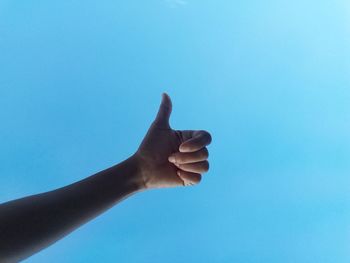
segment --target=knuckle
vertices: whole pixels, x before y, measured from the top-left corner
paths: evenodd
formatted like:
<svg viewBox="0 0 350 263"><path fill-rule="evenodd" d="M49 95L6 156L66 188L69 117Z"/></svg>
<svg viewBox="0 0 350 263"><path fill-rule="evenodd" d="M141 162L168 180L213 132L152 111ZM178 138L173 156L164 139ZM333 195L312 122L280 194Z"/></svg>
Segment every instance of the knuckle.
<svg viewBox="0 0 350 263"><path fill-rule="evenodd" d="M211 143L212 139L212 136L211 135L208 131L204 130L199 131L202 133L204 139L209 143Z"/></svg>
<svg viewBox="0 0 350 263"><path fill-rule="evenodd" d="M202 178L203 177L199 174L196 181L196 184L200 183L200 182Z"/></svg>
<svg viewBox="0 0 350 263"><path fill-rule="evenodd" d="M204 148L201 153L201 156L199 156L205 159L207 159L209 156L209 152L207 148Z"/></svg>
<svg viewBox="0 0 350 263"><path fill-rule="evenodd" d="M195 185L199 184L202 178L201 174L194 174L194 175L191 180L191 185Z"/></svg>
<svg viewBox="0 0 350 263"><path fill-rule="evenodd" d="M203 171L206 172L209 170L209 163L210 162L206 161L204 162L203 163Z"/></svg>

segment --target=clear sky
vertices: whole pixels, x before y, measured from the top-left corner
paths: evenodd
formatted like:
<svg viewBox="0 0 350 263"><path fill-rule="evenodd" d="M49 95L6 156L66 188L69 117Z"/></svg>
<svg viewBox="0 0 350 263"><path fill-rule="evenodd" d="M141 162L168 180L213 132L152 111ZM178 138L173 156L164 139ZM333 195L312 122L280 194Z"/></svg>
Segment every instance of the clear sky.
<svg viewBox="0 0 350 263"><path fill-rule="evenodd" d="M212 133L213 142L210 148L211 170L197 187L150 191L132 197L51 247L31 258L26 262L75 263L105 262L150 263L206 262L213 263L350 263L350 5L348 0L322 1L250 0L246 1L217 0L213 1L187 0L114 1L110 0L34 1L0 0L0 200L4 201L56 188L74 182L123 160L136 150L158 108L162 92L167 91L173 99L172 126L177 129L207 129Z"/></svg>

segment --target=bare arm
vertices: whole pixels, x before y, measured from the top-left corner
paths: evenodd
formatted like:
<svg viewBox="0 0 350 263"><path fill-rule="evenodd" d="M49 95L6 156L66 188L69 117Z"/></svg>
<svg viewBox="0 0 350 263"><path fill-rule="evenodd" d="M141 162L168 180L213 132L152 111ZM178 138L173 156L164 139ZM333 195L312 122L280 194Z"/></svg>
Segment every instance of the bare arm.
<svg viewBox="0 0 350 263"><path fill-rule="evenodd" d="M78 182L56 190L23 198L5 203L0 206L0 262L16 262L29 256L53 243L71 232L78 227L102 213L126 197L138 191L142 190L142 182L137 180L138 174L138 167L133 156L131 158L117 165Z"/></svg>
<svg viewBox="0 0 350 263"><path fill-rule="evenodd" d="M207 160L208 152L205 146L209 144L211 140L209 133L202 131L179 131L170 129L169 120L172 106L170 99L167 95L163 95L162 103L157 116L150 128L136 153L123 162L80 181L56 190L0 204L0 262L17 262L28 257L52 244L85 223L91 220L127 197L137 192L148 189L192 185L198 183L201 179L201 174L210 169Z"/></svg>

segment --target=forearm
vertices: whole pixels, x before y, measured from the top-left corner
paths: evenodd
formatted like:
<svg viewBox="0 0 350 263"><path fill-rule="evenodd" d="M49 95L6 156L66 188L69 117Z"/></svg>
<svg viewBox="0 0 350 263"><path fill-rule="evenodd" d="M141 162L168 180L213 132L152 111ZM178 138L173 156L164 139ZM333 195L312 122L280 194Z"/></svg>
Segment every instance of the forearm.
<svg viewBox="0 0 350 263"><path fill-rule="evenodd" d="M27 257L52 244L77 228L105 211L123 199L132 194L143 189L143 185L139 175L139 167L135 158L131 157L121 163L78 182L56 190L8 202L0 205L0 262L14 262Z"/></svg>

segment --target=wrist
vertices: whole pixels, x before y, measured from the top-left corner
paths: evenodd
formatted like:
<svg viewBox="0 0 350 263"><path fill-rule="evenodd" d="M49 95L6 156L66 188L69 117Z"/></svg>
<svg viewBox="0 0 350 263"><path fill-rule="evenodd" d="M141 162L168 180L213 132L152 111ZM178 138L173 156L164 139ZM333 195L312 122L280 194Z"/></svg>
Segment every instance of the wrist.
<svg viewBox="0 0 350 263"><path fill-rule="evenodd" d="M134 184L138 191L144 190L148 189L146 182L147 182L145 175L145 169L143 163L143 161L137 153L135 153L129 158L132 164L131 164L134 168L135 166L135 172L132 177L133 178L130 178L133 184Z"/></svg>

